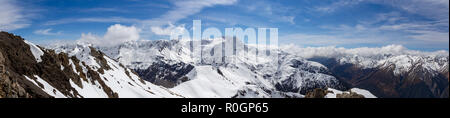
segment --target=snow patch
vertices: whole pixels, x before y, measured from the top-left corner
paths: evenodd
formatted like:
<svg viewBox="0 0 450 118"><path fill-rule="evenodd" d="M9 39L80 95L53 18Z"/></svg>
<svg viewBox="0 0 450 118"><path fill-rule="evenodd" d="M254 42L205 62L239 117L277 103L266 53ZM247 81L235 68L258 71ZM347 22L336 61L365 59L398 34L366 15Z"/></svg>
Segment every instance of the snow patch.
<svg viewBox="0 0 450 118"><path fill-rule="evenodd" d="M366 90L358 88L353 88L349 91L354 92L358 94L362 95L366 98L378 98L370 92Z"/></svg>
<svg viewBox="0 0 450 118"><path fill-rule="evenodd" d="M38 63L41 62L42 62L41 56L44 55L44 52L38 47L32 43L25 40L23 41L28 44L30 48L30 50Z"/></svg>
<svg viewBox="0 0 450 118"><path fill-rule="evenodd" d="M42 90L48 94L56 98L68 98L58 90L52 86L44 80L38 76L36 75L33 76L37 79L35 80L34 80L26 76L23 76L37 86L40 87L38 83L42 84L43 86Z"/></svg>
<svg viewBox="0 0 450 118"><path fill-rule="evenodd" d="M341 94L345 93L350 94L350 93L351 92L353 92L361 95L365 97L363 98L377 98L377 97L368 91L363 89L357 88L353 88L349 90L351 91L349 92L350 91L342 91L331 88L326 89L329 91L331 91L331 93L327 93L325 97L326 98L337 98L336 96L337 94Z"/></svg>

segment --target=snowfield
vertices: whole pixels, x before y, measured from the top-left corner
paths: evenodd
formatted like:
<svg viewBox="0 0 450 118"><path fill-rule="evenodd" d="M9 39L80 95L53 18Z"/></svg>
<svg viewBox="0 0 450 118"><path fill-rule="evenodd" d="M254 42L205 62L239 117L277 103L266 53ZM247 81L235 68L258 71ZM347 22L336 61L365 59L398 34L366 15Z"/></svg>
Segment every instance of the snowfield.
<svg viewBox="0 0 450 118"><path fill-rule="evenodd" d="M335 89L329 88L326 90L333 92L331 93L327 93L325 97L326 98L337 98L336 96L337 94L341 94L345 93L350 94L350 92L353 92L364 96L364 98L377 98L377 97L368 91L363 89L355 88L353 88L348 91L340 91Z"/></svg>
<svg viewBox="0 0 450 118"><path fill-rule="evenodd" d="M28 42L29 41L24 40L26 44L27 43L28 44L32 53L34 57L38 63L42 61L41 56L44 55L44 52L38 47L32 43Z"/></svg>
<svg viewBox="0 0 450 118"><path fill-rule="evenodd" d="M99 73L99 75L105 85L110 88L112 92L117 93L118 97L125 98L152 98L171 97L169 98L184 97L179 94L173 92L166 88L152 84L152 83L142 80L139 76L135 74L129 69L124 67L118 62L112 59L107 56L103 56L106 62L110 69L104 69L103 73ZM55 50L59 53L63 52L68 53L70 57L73 56L80 60L79 64L74 63L75 61L71 59L69 61L70 66L74 72L76 72L79 74L83 73L87 75L88 71L88 68L92 69L98 73L100 68L104 68L97 60L97 58L92 55L90 45L76 45L71 48L64 48L64 50ZM70 85L78 92L78 96L71 92L73 96L87 98L101 98L110 97L106 94L104 89L99 81L88 77L87 80L81 80L81 86L77 85L71 78ZM43 83L45 86L44 91L53 96L58 98L63 97L68 97L61 94L53 93L53 88L50 84L46 84L45 85L45 81L41 80L37 77L38 82ZM76 68L76 64L77 65L81 66L82 70L80 73Z"/></svg>

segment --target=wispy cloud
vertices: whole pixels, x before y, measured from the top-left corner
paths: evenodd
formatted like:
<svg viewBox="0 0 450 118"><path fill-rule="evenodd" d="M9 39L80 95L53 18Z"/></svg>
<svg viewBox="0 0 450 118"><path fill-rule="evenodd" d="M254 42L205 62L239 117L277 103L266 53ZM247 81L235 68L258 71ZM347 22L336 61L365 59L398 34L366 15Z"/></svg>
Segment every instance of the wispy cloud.
<svg viewBox="0 0 450 118"><path fill-rule="evenodd" d="M444 57L449 55L449 51L442 50L430 52L411 50L401 45L389 45L381 47L368 47L350 48L352 49L347 48L331 46L321 47L300 47L293 45L282 45L281 48L291 53L305 58L324 57L331 57L335 58L345 56L351 56L370 57L382 55L402 55L409 54L407 55L428 56L439 56Z"/></svg>
<svg viewBox="0 0 450 118"><path fill-rule="evenodd" d="M388 0L344 0L342 1L337 1L330 5L317 7L315 10L327 13L332 13L340 9L364 3L377 4L388 6L395 8L399 12L378 13L373 19L361 21L353 25L345 24L331 26L329 25L321 26L321 28L331 32L334 37L344 37L348 36L365 38L364 37L376 40L385 41L376 43L391 43L407 45L422 45L426 44L428 47L433 46L448 49L449 35L448 13L449 9L448 0L394 0L396 1ZM412 15L420 16L427 20L419 20L411 17ZM353 40L347 43L354 43ZM346 42L343 38L341 42ZM321 40L328 40L326 39L318 39Z"/></svg>
<svg viewBox="0 0 450 118"><path fill-rule="evenodd" d="M142 21L142 20L130 18L116 17L90 17L86 18L70 18L62 19L58 20L48 21L42 25L56 25L72 23L86 22L90 22L107 23L137 23Z"/></svg>
<svg viewBox="0 0 450 118"><path fill-rule="evenodd" d="M8 31L23 28L29 26L28 19L27 21L26 16L23 12L23 11L22 7L18 6L15 1L11 0L0 0L0 30L3 30Z"/></svg>
<svg viewBox="0 0 450 118"><path fill-rule="evenodd" d="M237 26L242 27L242 26L247 27L251 27L255 28L262 27L277 27L267 23L266 21L258 20L254 20L254 18L252 17L241 15L236 14L216 13L205 13L207 14L202 14L198 16L199 18L205 21L214 21L212 22L207 22L201 25L207 26L210 25L215 27L218 26L223 25L226 27L233 27ZM213 22L217 22L218 23L213 23Z"/></svg>
<svg viewBox="0 0 450 118"><path fill-rule="evenodd" d="M420 15L437 20L446 20L448 23L449 15L449 0L394 0L396 1L388 0L369 0L372 2L382 4L386 4L406 11L410 13L412 13Z"/></svg>
<svg viewBox="0 0 450 118"><path fill-rule="evenodd" d="M449 33L447 32L428 31L426 31L428 30L411 30L413 31L409 31L415 35L408 36L414 39L422 40L423 41L432 42L440 44L447 44L449 43ZM448 44L447 46L448 49Z"/></svg>
<svg viewBox="0 0 450 118"><path fill-rule="evenodd" d="M264 27L275 27L280 29L280 41L284 40L288 43L322 46L336 45L357 46L365 44L372 45L385 45L396 44L408 46L412 44L422 48L421 44L431 47L436 47L448 49L448 20L448 0L337 0L325 1L267 0L181 0L154 1L136 0L128 0L122 5L107 6L102 4L93 8L81 9L77 4L61 8L52 4L48 5L51 9L69 9L70 11L44 12L52 15L35 21L47 28L54 25L69 24L86 25L82 23L91 23L96 26L102 27L106 24L122 24L133 25L138 31L140 38L147 39L165 38L174 30L184 28L188 29L192 28L190 19L201 19L203 27L217 27L221 29L227 27L247 27L251 28ZM13 4L14 0L0 0L3 4L0 4L0 29L15 29L29 25L23 12L25 9ZM53 35L59 33L50 29L43 29L39 28L33 33L43 35ZM88 33L81 36L87 39L104 39L104 35L96 36ZM96 29L91 29L93 33L103 32ZM86 30L76 28L84 27L76 27L74 32ZM77 15L65 15L73 12ZM72 35L72 39L79 38ZM16 16L14 17L2 17L4 16ZM41 6L47 8L46 4Z"/></svg>
<svg viewBox="0 0 450 118"><path fill-rule="evenodd" d="M34 34L43 35L58 35L62 34L62 31L54 32L53 33L51 28L47 29L40 29L33 32Z"/></svg>
<svg viewBox="0 0 450 118"><path fill-rule="evenodd" d="M427 41L430 43L438 43L436 44L445 43L446 41L447 45L449 40L448 22L442 21L416 21L404 20L403 18L396 16L392 16L394 17L388 17L382 18L385 20L379 20L379 22L374 22L371 24L365 24L367 28L368 27L370 28L375 32L399 32L403 33L404 36L405 34L405 41L418 40L423 41ZM373 25L375 24L382 24L380 25Z"/></svg>
<svg viewBox="0 0 450 118"><path fill-rule="evenodd" d="M185 0L181 1L177 1L173 3L175 6L176 7L172 10L163 15L159 18L156 19L159 20L160 20L172 22L176 22L181 19L185 18L189 16L197 13L201 11L203 8L210 7L217 5L231 5L237 2L237 0Z"/></svg>
<svg viewBox="0 0 450 118"><path fill-rule="evenodd" d="M296 15L298 11L298 8L296 11L296 9L286 5L282 5L281 3L277 3L272 1L260 0L256 1L247 1L240 4L239 5L240 8L248 12L248 13L258 15L264 17L268 19L272 22L280 23L281 22L289 23L293 25L295 22Z"/></svg>
<svg viewBox="0 0 450 118"><path fill-rule="evenodd" d="M152 3L148 3L150 4L145 4L145 6L153 7L162 8L170 8L170 6L166 4Z"/></svg>
<svg viewBox="0 0 450 118"><path fill-rule="evenodd" d="M151 27L151 31L155 33L157 35L159 35L170 36L173 32L176 33L175 31L182 31L185 27L185 25L183 24L178 26L172 25L174 24L169 23L167 27L163 28L159 27L154 26L156 27Z"/></svg>
<svg viewBox="0 0 450 118"><path fill-rule="evenodd" d="M141 19L118 17L98 17L76 18L68 18L46 22L44 25L57 25L71 23L88 22L111 23L127 23L134 24L137 26L132 28L139 31L139 37L146 37L156 35L165 36L169 35L173 29L177 29L184 28L184 24L177 24L178 21L185 18L198 13L205 8L214 6L219 5L231 5L237 2L237 0L173 0L169 2L174 6L168 6L164 4L145 4L148 5L155 6L163 8L172 8L172 9L160 16L155 18L147 19ZM104 40L107 35L103 37L99 37L90 33L82 34L82 40L96 42ZM109 8L97 8L95 9L87 9L83 11L117 11L117 9ZM115 25L109 28L107 32L110 32L110 28L119 27ZM141 0L136 2L142 2Z"/></svg>
<svg viewBox="0 0 450 118"><path fill-rule="evenodd" d="M143 21L144 27L148 27L152 28L149 30L154 31L156 31L155 34L161 34L161 33L157 31L162 31L160 30L155 30L158 29L165 29L170 28L170 25L168 27L167 24L173 24L174 24L180 20L192 15L199 13L201 10L207 7L211 7L217 5L231 5L237 2L237 0L185 0L183 1L172 1L174 5L174 8L161 16L160 17L144 21L144 23ZM167 27L162 27L162 26L166 26Z"/></svg>
<svg viewBox="0 0 450 118"><path fill-rule="evenodd" d="M330 5L322 6L320 6L313 8L317 11L322 12L331 13L341 8L346 7L351 7L351 6L359 4L359 3L365 1L363 0L341 0L336 2L335 2Z"/></svg>
<svg viewBox="0 0 450 118"><path fill-rule="evenodd" d="M106 47L110 46L114 46L118 44L120 44L124 42L131 41L139 40L140 36L139 34L140 30L134 26L126 26L118 24L117 24L110 26L107 30L107 31L105 35L101 37L93 34L92 33L82 34L80 39L78 40L81 42L93 44L97 46L102 46Z"/></svg>
<svg viewBox="0 0 450 118"><path fill-rule="evenodd" d="M449 0L342 0L334 2L330 5L321 6L315 7L316 12L317 11L331 13L338 10L343 8L350 7L363 3L379 4L384 5L388 5L392 7L400 9L410 13L421 15L426 17L431 18L438 20L446 20L448 23L449 15L448 17L449 11Z"/></svg>
<svg viewBox="0 0 450 118"><path fill-rule="evenodd" d="M386 38L377 37L357 36L351 36L331 34L315 34L297 33L293 33L295 34L291 34L280 36L280 44L295 44L301 46L343 46L354 45L373 44L385 44L386 40Z"/></svg>
<svg viewBox="0 0 450 118"><path fill-rule="evenodd" d="M125 9L115 8L99 7L95 7L97 8L82 9L79 11L84 12L121 12L119 13L129 12Z"/></svg>

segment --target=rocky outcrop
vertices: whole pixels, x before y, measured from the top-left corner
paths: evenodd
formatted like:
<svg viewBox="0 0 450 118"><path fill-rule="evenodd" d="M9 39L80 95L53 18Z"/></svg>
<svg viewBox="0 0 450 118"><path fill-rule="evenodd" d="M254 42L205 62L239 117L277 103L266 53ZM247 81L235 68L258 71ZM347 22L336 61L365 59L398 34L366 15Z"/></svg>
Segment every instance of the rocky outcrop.
<svg viewBox="0 0 450 118"><path fill-rule="evenodd" d="M189 80L190 79L184 75L188 74L194 67L192 65L180 62L181 63L172 64L168 64L164 62L160 61L161 62L156 62L154 63L146 69L135 69L139 76L145 80L157 85L160 85L169 88L175 87L177 85L181 83Z"/></svg>
<svg viewBox="0 0 450 118"><path fill-rule="evenodd" d="M346 93L336 94L336 98L366 98L362 95L358 94L354 92L348 92L350 93Z"/></svg>
<svg viewBox="0 0 450 118"><path fill-rule="evenodd" d="M335 93L332 91L324 89L317 88L313 90L306 93L305 98L327 98L328 94L334 94L336 98L366 98L362 95L357 93L350 90L348 91L339 91L339 93Z"/></svg>
<svg viewBox="0 0 450 118"><path fill-rule="evenodd" d="M323 89L317 88L313 90L306 93L305 98L325 98L325 96L329 91Z"/></svg>
<svg viewBox="0 0 450 118"><path fill-rule="evenodd" d="M33 56L29 46L25 43L23 38L4 32L0 32L0 65L4 67L2 67L2 73L0 73L0 97L16 98L45 97L51 97L39 88L22 76L23 74L30 75L39 72L35 69L38 68L35 63L37 63Z"/></svg>
<svg viewBox="0 0 450 118"><path fill-rule="evenodd" d="M158 94L170 96L177 94L172 92L164 88L157 87L149 88L155 85L149 85L139 78L135 73L109 58L101 52L92 47L88 47L78 50L83 54L69 56L69 54L64 52L57 52L53 50L43 48L27 42L22 38L6 32L0 32L0 67L2 68L0 72L0 98L41 98L64 97L74 98L93 97L105 97L114 98L121 97L118 92L122 92L125 97L145 96L149 97L158 95L149 89L158 89Z"/></svg>

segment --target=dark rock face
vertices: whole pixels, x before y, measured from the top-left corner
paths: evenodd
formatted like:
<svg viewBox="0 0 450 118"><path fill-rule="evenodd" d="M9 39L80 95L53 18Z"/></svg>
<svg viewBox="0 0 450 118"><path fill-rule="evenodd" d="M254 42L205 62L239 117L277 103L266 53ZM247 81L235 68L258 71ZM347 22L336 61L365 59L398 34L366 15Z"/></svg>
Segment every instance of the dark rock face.
<svg viewBox="0 0 450 118"><path fill-rule="evenodd" d="M51 97L43 91L32 83L27 80L22 75L26 74L29 75L37 72L37 68L36 63L37 63L34 59L29 47L26 43L23 42L23 38L4 32L0 32L0 53L2 56L1 63L3 67L3 72L0 79L0 97L5 97L14 98L21 97L19 98L40 97ZM20 60L22 61L15 61Z"/></svg>
<svg viewBox="0 0 450 118"><path fill-rule="evenodd" d="M105 60L104 56L106 56L101 52L92 47L90 47L91 52L90 52L93 57L95 57L95 60L98 61L96 62L100 64L102 68L99 69L99 72L103 74L104 69L108 70L112 68L107 64L106 58Z"/></svg>
<svg viewBox="0 0 450 118"><path fill-rule="evenodd" d="M83 66L87 67L88 72L84 74L79 61L76 57L70 57L65 53L56 53L55 51L41 48L44 53L41 57L42 61L38 63L30 50L30 46L24 42L24 39L18 36L4 32L0 32L0 53L2 57L0 64L4 67L4 72L0 74L0 97L38 98L47 98L52 97L42 90L42 85L37 86L23 76L29 77L31 79L36 80L35 75L40 77L56 89L66 96L71 97L79 97L78 91L71 86L70 81L71 80L80 87L83 87L80 81L89 81L87 78L91 78L91 81L96 81L101 84L102 88L109 97L117 97L117 94L111 91L109 87L105 85L98 72L81 63ZM103 62L102 65L102 69L109 69L109 66L105 66L103 54L93 51L97 61ZM69 63L69 59L73 61L77 72L74 71ZM64 70L60 68L64 66Z"/></svg>
<svg viewBox="0 0 450 118"><path fill-rule="evenodd" d="M135 69L135 71L139 76L145 80L157 85L160 85L169 88L171 88L181 83L189 80L190 79L184 75L188 74L194 67L192 65L180 62L181 63L172 64L168 64L164 62L160 61L154 63L146 69Z"/></svg>
<svg viewBox="0 0 450 118"><path fill-rule="evenodd" d="M316 58L311 60L319 62L328 67L329 69L335 77L340 78L340 80L347 83L353 87L360 88L368 90L373 94L378 97L387 98L398 98L396 97L405 98L448 98L448 85L449 87L448 77L441 73L434 75L429 72L423 71L421 65L416 65L409 71L405 74L397 75L394 74L394 67L380 68L363 69L353 64L339 64L335 59L329 58Z"/></svg>
<svg viewBox="0 0 450 118"><path fill-rule="evenodd" d="M315 89L313 89L313 90L306 93L305 98L324 98L325 96L328 92L328 91L323 89L317 88Z"/></svg>
<svg viewBox="0 0 450 118"><path fill-rule="evenodd" d="M449 87L448 87L443 91L443 95L442 93L441 98L448 98L449 94Z"/></svg>

